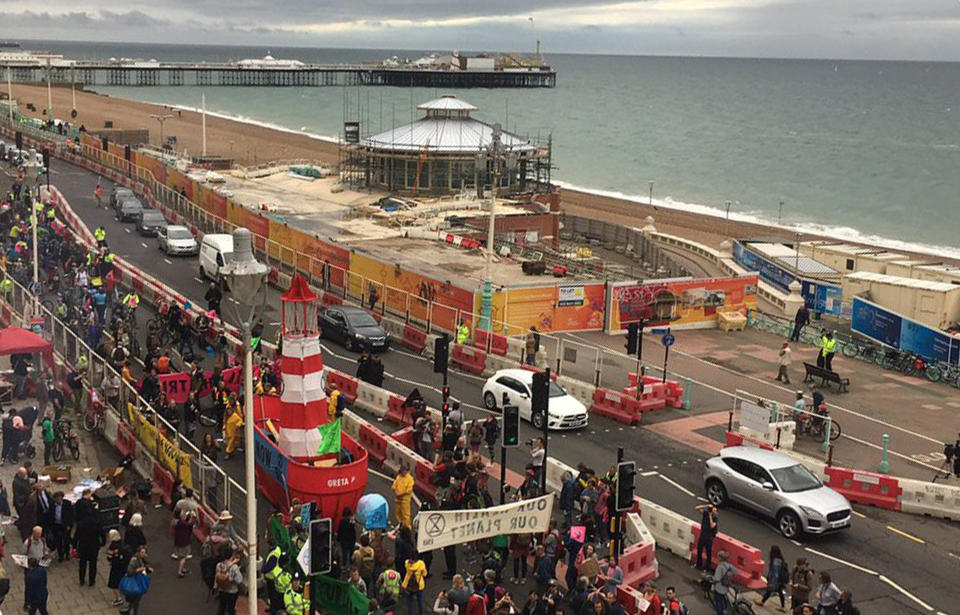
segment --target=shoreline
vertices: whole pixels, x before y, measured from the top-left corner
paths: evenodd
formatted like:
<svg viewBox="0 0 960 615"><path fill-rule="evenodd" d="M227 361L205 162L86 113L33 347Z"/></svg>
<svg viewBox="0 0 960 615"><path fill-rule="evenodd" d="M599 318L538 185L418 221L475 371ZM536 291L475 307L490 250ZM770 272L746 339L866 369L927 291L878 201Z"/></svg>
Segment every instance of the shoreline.
<svg viewBox="0 0 960 615"><path fill-rule="evenodd" d="M629 226L641 226L643 218L653 215L657 229L717 248L726 237L724 230L728 228L730 236L794 241L799 231L802 240L821 239L884 249L923 259L960 265L960 247L931 245L865 234L853 228L834 228L812 222L783 226L754 215L732 213L728 222L723 212L713 207L664 199L654 199L652 205L642 196L589 188L554 180L561 194L561 209L577 215L586 215ZM271 160L302 158L330 165L338 163L338 141L331 137L297 130L246 117L207 110L207 153L232 158L236 164L254 165ZM177 150L198 153L202 151L201 110L191 106L137 101L84 90L77 90L78 123L84 123L91 132L102 126L105 119L112 120L115 129L148 129L151 144L160 145L158 125L149 116L158 112L176 112L177 116L165 121L165 135L177 135ZM40 118L40 109L46 106L46 88L42 86L13 84L14 97L26 102L33 102L39 111L25 113ZM54 110L71 108L71 90L61 87L52 89Z"/></svg>

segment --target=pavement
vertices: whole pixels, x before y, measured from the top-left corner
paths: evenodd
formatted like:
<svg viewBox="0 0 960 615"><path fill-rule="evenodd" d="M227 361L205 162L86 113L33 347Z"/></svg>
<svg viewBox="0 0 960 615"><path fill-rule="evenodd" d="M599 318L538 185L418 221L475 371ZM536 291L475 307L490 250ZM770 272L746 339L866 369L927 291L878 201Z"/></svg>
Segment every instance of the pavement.
<svg viewBox="0 0 960 615"><path fill-rule="evenodd" d="M713 331L678 332L668 369L706 383L692 389L692 411L668 409L644 418L645 425L629 427L595 416L586 430L551 435L548 453L572 465L583 459L600 471L615 461L618 445L641 468L636 489L644 497L693 518L695 506L702 501L702 463L708 455L704 442L720 442L725 421L719 420L731 407L730 394L744 387L754 393L789 402L792 389L775 385L770 367L778 341L769 334L750 330L732 335ZM842 588L851 588L863 612L937 613L958 612L954 605L960 603L960 548L956 523L855 505L857 517L851 530L824 537L805 537L803 541L785 541L770 522L738 508L725 508L721 514L721 530L764 551L777 543L790 561L801 555L810 558L815 569L829 571ZM892 474L928 471L911 455L930 455L938 450L937 443L957 431L953 411L954 392L941 384L891 380L879 368L838 357L835 365L853 381L851 394L828 396L835 418L843 423L844 433L866 442L879 442L878 430L889 430L893 439ZM109 212L96 208L91 194L98 178L89 172L55 160L53 180L90 228L104 224L112 250L193 300L200 301L207 285L198 277L196 259L172 261L156 251L154 240L138 237L131 225L116 224ZM440 382L427 359L395 348L384 356L386 372L385 388L403 395L418 386L431 405L440 405ZM451 371L449 380L454 396L463 400L469 419L486 413L479 405L482 378ZM866 467L879 461L879 450L844 438L834 458ZM357 355L325 343L324 362L332 367L353 374ZM629 362L607 361L604 354L602 384L619 388L625 384L625 372L635 367ZM586 347L622 347L622 338L592 333L566 336ZM273 339L279 314L279 292L269 289L266 339ZM644 356L652 365L662 361L661 349L647 337ZM521 472L527 460L522 448L510 453L507 467ZM227 471L241 479L239 458L227 462ZM521 441L538 435L528 424L521 424ZM807 350L795 348L794 361L797 366ZM593 362L582 370L593 378ZM661 588L672 581L669 576L659 583ZM862 387L881 383L891 386L870 388ZM677 438L664 432L687 433ZM921 402L941 408L923 408Z"/></svg>

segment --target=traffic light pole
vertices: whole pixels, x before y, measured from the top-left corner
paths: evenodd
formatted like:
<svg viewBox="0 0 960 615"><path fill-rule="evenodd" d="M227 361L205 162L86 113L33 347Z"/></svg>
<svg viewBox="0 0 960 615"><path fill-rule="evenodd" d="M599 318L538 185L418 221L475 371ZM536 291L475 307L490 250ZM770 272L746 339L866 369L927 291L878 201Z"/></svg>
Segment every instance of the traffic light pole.
<svg viewBox="0 0 960 615"><path fill-rule="evenodd" d="M664 363L662 377L662 383L666 383L667 379L667 368L670 346L669 344L664 346ZM670 336L670 330L668 327L667 331L667 335Z"/></svg>
<svg viewBox="0 0 960 615"><path fill-rule="evenodd" d="M618 559L622 553L622 512L615 510L614 525L614 552ZM619 465L623 460L623 447L618 447L617 454L617 463L619 469ZM618 486L614 486L615 490L618 489ZM616 503L616 495L615 497L615 505Z"/></svg>
<svg viewBox="0 0 960 615"><path fill-rule="evenodd" d="M503 442L501 438L500 455L500 497L499 502L502 506L505 503L506 483L507 447L503 446Z"/></svg>
<svg viewBox="0 0 960 615"><path fill-rule="evenodd" d="M549 392L548 394L547 407L543 422L543 431L544 453L543 462L541 466L541 495L546 495L547 491L547 476L549 433ZM550 368L546 367L544 371L546 378L547 386L549 387L551 372Z"/></svg>
<svg viewBox="0 0 960 615"><path fill-rule="evenodd" d="M642 355L644 320L641 318L638 324L638 335L637 358L636 368L637 380L635 399L640 400L644 388L642 379L643 375Z"/></svg>

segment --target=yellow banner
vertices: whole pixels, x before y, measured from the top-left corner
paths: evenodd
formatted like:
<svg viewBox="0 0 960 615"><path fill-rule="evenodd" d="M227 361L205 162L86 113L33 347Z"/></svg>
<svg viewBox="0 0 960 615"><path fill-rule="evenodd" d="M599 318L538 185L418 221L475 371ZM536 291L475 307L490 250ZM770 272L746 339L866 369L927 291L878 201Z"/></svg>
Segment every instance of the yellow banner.
<svg viewBox="0 0 960 615"><path fill-rule="evenodd" d="M128 419L140 443L156 457L164 467L168 469L188 487L193 488L192 474L189 453L183 452L175 443L160 435L160 431L138 411L133 404L128 403Z"/></svg>

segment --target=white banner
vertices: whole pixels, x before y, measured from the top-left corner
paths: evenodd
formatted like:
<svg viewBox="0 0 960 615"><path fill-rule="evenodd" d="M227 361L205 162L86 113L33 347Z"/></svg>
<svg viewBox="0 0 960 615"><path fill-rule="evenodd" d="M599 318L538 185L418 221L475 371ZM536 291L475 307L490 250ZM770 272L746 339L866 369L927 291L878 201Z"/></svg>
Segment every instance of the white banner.
<svg viewBox="0 0 960 615"><path fill-rule="evenodd" d="M770 414L770 410L757 404L742 400L740 410L740 426L764 434L769 433Z"/></svg>
<svg viewBox="0 0 960 615"><path fill-rule="evenodd" d="M479 510L423 511L417 515L418 536L417 549L422 552L504 534L543 533L547 528L551 517L554 493L536 498Z"/></svg>

